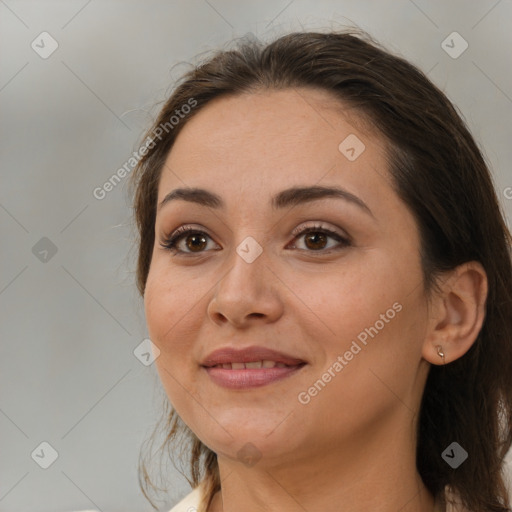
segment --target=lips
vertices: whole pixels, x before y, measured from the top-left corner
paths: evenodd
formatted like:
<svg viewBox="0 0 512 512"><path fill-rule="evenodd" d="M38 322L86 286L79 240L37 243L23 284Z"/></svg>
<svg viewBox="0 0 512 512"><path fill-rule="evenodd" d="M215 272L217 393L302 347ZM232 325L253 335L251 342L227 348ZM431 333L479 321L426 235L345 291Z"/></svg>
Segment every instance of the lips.
<svg viewBox="0 0 512 512"><path fill-rule="evenodd" d="M251 369L298 366L307 363L304 360L290 355L263 347L254 346L243 349L237 349L228 347L215 350L202 361L201 365L208 368L214 367L218 367L226 369Z"/></svg>
<svg viewBox="0 0 512 512"><path fill-rule="evenodd" d="M299 373L308 362L301 359L287 354L262 347L249 347L245 349L236 349L227 347L213 352L203 360L201 364L211 380L216 384L224 388L235 390L247 390L264 386L283 380Z"/></svg>

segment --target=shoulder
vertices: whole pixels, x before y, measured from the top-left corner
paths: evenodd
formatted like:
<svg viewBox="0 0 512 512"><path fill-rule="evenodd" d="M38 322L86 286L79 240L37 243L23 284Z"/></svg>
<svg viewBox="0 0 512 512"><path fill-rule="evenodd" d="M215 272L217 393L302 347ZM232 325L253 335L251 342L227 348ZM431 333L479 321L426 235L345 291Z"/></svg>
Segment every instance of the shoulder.
<svg viewBox="0 0 512 512"><path fill-rule="evenodd" d="M200 485L193 490L171 509L169 512L196 512L200 502L201 496L201 492Z"/></svg>

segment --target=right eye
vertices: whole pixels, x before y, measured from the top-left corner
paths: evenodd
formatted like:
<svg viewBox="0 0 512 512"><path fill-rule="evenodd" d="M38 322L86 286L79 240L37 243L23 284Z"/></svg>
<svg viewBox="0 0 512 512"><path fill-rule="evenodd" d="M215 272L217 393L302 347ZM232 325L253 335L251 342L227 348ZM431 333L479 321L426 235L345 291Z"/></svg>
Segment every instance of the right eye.
<svg viewBox="0 0 512 512"><path fill-rule="evenodd" d="M200 253L203 248L207 245L207 238L212 238L203 231L202 231L186 226L182 226L172 233L172 235L164 240L160 245L164 248L176 254L178 253L189 254ZM200 249L198 251L192 250L187 251L179 247L179 245L182 239L191 241L191 243L186 246L190 249L190 245L193 247Z"/></svg>

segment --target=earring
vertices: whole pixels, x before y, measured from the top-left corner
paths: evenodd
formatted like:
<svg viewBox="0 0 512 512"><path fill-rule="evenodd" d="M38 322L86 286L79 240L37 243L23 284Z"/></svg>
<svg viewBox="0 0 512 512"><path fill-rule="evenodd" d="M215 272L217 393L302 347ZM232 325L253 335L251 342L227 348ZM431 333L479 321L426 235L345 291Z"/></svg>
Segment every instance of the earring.
<svg viewBox="0 0 512 512"><path fill-rule="evenodd" d="M438 355L443 359L443 364L445 364L445 356L441 345L438 345L437 348Z"/></svg>

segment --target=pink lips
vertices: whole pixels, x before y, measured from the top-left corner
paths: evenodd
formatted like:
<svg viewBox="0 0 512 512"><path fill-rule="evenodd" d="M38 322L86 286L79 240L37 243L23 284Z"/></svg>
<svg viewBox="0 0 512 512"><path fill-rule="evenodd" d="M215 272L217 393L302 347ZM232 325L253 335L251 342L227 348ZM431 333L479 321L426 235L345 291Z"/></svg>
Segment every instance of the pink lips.
<svg viewBox="0 0 512 512"><path fill-rule="evenodd" d="M286 354L262 347L255 346L244 349L225 348L214 351L203 360L202 365L214 382L223 387L234 389L244 389L263 386L287 377L297 372L307 363L303 360Z"/></svg>

